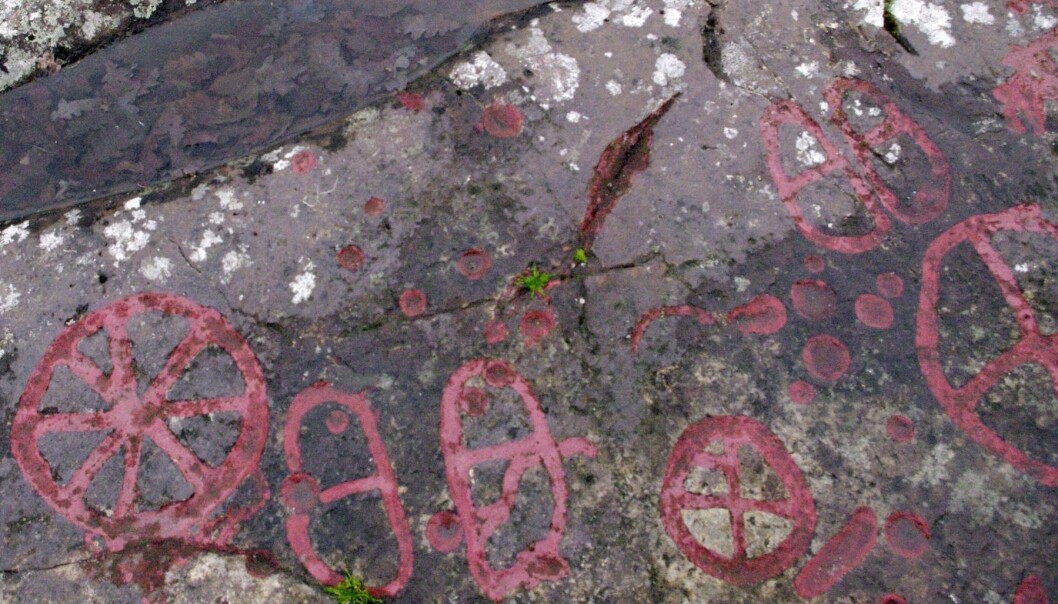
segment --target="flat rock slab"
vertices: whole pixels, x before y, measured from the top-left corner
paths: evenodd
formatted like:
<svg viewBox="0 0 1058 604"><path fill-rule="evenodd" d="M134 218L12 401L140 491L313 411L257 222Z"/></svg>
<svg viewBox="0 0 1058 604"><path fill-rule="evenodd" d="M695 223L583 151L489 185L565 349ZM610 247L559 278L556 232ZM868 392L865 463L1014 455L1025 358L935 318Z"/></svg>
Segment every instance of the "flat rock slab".
<svg viewBox="0 0 1058 604"><path fill-rule="evenodd" d="M394 601L649 602L1036 602L1058 596L1052 553L1058 545L1058 350L1056 344L1058 216L1053 187L1055 10L1045 3L892 4L795 2L776 5L661 0L548 6L341 122L204 173L60 213L9 222L0 232L0 493L2 595L13 600L57 601L76 588L86 601L198 601L244 591L291 601L326 598L317 588L348 571Z"/></svg>

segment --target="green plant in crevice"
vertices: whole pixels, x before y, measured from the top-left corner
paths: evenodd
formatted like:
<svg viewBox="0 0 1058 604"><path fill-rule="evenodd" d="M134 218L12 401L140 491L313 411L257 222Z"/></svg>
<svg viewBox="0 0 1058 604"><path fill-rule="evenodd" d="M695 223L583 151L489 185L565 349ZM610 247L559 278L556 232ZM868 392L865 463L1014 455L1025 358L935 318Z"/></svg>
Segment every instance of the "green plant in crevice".
<svg viewBox="0 0 1058 604"><path fill-rule="evenodd" d="M588 259L586 250L583 248L578 248L574 254L574 260L576 264L585 264Z"/></svg>
<svg viewBox="0 0 1058 604"><path fill-rule="evenodd" d="M520 288L526 290L531 294L536 295L543 295L548 284L555 277L551 274L544 271L540 271L535 264L530 266L528 271L515 278L515 285Z"/></svg>
<svg viewBox="0 0 1058 604"><path fill-rule="evenodd" d="M336 585L324 587L324 592L331 596L339 604L384 604L381 599L371 595L363 584L362 580L352 575L349 571L344 572L344 579Z"/></svg>

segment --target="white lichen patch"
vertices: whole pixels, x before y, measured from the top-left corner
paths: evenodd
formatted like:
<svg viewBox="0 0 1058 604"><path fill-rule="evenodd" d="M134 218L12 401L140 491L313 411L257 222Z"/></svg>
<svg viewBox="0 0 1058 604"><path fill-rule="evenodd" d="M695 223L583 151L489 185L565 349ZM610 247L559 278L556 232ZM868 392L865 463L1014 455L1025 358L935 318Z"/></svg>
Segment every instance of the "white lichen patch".
<svg viewBox="0 0 1058 604"><path fill-rule="evenodd" d="M222 259L222 274L221 281L227 283L234 272L242 268L252 265L252 260L245 250L233 250L226 253Z"/></svg>
<svg viewBox="0 0 1058 604"><path fill-rule="evenodd" d="M634 6L630 11L621 17L621 24L627 27L642 27L646 22L649 17L653 14L653 10L647 7L639 6Z"/></svg>
<svg viewBox="0 0 1058 604"><path fill-rule="evenodd" d="M605 86L607 90L611 95L616 96L622 94L622 85L618 82L614 80L609 80Z"/></svg>
<svg viewBox="0 0 1058 604"><path fill-rule="evenodd" d="M107 248L109 253L115 260L115 264L128 259L130 255L143 249L150 242L150 235L147 231L135 229L130 220L123 220L104 227L103 233L106 238L111 241Z"/></svg>
<svg viewBox="0 0 1058 604"><path fill-rule="evenodd" d="M208 256L208 250L218 244L223 243L223 239L211 230L207 229L203 234L198 245L192 245L193 249L189 257L191 261L200 263L206 260Z"/></svg>
<svg viewBox="0 0 1058 604"><path fill-rule="evenodd" d="M912 484L917 484L924 483L930 486L934 486L948 479L949 473L947 466L954 459L955 455L954 451L948 446L942 443L935 446L931 451L927 458L923 460L921 465L918 470L911 478Z"/></svg>
<svg viewBox="0 0 1058 604"><path fill-rule="evenodd" d="M0 248L15 243L19 243L27 239L29 235L28 227L30 221L25 221L21 223L11 225L0 231Z"/></svg>
<svg viewBox="0 0 1058 604"><path fill-rule="evenodd" d="M292 303L296 305L308 300L311 296L316 284L316 277L313 271L315 267L313 262L307 261L303 271L295 277L293 281L289 283L289 288L293 292Z"/></svg>
<svg viewBox="0 0 1058 604"><path fill-rule="evenodd" d="M508 79L507 73L500 64L495 61L487 52L477 51L466 61L459 64L450 72L449 77L454 84L461 89L468 90L479 84L483 85L486 90L504 84Z"/></svg>
<svg viewBox="0 0 1058 604"><path fill-rule="evenodd" d="M723 132L726 139L732 140L737 137L739 132L738 129L730 127L724 127Z"/></svg>
<svg viewBox="0 0 1058 604"><path fill-rule="evenodd" d="M891 165L896 163L900 156L902 149L898 142L893 142L889 148L886 152L884 156L884 161Z"/></svg>
<svg viewBox="0 0 1058 604"><path fill-rule="evenodd" d="M989 25L994 24L995 18L990 14L988 5L979 1L960 5L963 20L968 23L975 24Z"/></svg>
<svg viewBox="0 0 1058 604"><path fill-rule="evenodd" d="M893 0L891 7L893 18L902 26L913 26L923 33L931 44L945 48L955 45L955 39L951 33L951 18L944 6L920 0ZM876 27L884 27L884 0L854 0L850 8L864 13L863 22Z"/></svg>
<svg viewBox="0 0 1058 604"><path fill-rule="evenodd" d="M813 77L819 73L819 65L817 61L810 62L800 63L795 69L802 77L809 78Z"/></svg>
<svg viewBox="0 0 1058 604"><path fill-rule="evenodd" d="M63 243L65 239L63 235L56 230L51 230L40 234L39 247L46 252L50 252L59 248Z"/></svg>
<svg viewBox="0 0 1058 604"><path fill-rule="evenodd" d="M0 314L3 314L13 309L18 305L21 295L14 285L8 284L0 284Z"/></svg>
<svg viewBox="0 0 1058 604"><path fill-rule="evenodd" d="M81 211L78 209L72 209L64 214L64 218L66 225L71 227L78 226L82 217Z"/></svg>
<svg viewBox="0 0 1058 604"><path fill-rule="evenodd" d="M1032 8L1033 13L1032 18L1034 26L1038 31L1049 30L1058 25L1058 18L1057 18L1045 11L1044 7L1036 3Z"/></svg>
<svg viewBox="0 0 1058 604"><path fill-rule="evenodd" d="M655 66L655 70L652 78L655 83L661 86L665 86L675 80L681 79L686 70L685 64L675 55L671 53L664 53L656 59Z"/></svg>
<svg viewBox="0 0 1058 604"><path fill-rule="evenodd" d="M587 32L592 31L601 27L610 14L610 9L598 3L590 2L583 5L583 11L573 15L572 20L579 32Z"/></svg>
<svg viewBox="0 0 1058 604"><path fill-rule="evenodd" d="M236 199L236 195L234 191L230 189L220 189L215 192L220 204L220 206L223 210L232 211L237 211L243 209L244 206L242 202Z"/></svg>
<svg viewBox="0 0 1058 604"><path fill-rule="evenodd" d="M148 281L161 281L167 279L171 276L172 267L172 263L167 257L151 257L144 261L140 267L140 272Z"/></svg>
<svg viewBox="0 0 1058 604"><path fill-rule="evenodd" d="M818 141L808 131L803 131L798 136L795 142L796 154L797 159L804 165L809 167L819 165L826 161L826 157L820 149Z"/></svg>
<svg viewBox="0 0 1058 604"><path fill-rule="evenodd" d="M579 85L580 69L577 60L571 56L560 53L549 53L525 59L524 64L537 75L537 81L533 88L538 101L546 108L546 103L560 103L573 99Z"/></svg>

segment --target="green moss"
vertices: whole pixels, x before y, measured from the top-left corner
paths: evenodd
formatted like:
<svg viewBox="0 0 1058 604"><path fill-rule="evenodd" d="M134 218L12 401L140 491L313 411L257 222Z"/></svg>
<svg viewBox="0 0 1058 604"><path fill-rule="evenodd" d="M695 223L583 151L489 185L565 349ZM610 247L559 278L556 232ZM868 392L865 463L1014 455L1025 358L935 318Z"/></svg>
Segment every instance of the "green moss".
<svg viewBox="0 0 1058 604"><path fill-rule="evenodd" d="M324 592L331 596L339 604L383 604L382 600L371 595L364 586L362 581L346 571L344 579L339 583L333 586L324 587Z"/></svg>
<svg viewBox="0 0 1058 604"><path fill-rule="evenodd" d="M515 285L535 295L543 295L547 285L553 278L552 274L539 270L536 265L531 265L528 271L515 278Z"/></svg>

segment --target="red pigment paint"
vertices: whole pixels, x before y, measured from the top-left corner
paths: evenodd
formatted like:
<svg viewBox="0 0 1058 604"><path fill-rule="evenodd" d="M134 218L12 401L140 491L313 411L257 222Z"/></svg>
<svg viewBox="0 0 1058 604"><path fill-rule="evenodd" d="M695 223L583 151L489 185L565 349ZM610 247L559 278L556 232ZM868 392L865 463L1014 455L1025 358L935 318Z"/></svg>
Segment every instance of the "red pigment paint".
<svg viewBox="0 0 1058 604"><path fill-rule="evenodd" d="M802 359L810 375L818 379L828 381L836 381L847 371L850 365L850 356L846 347L837 339L829 335L818 335L809 339L802 353Z"/></svg>
<svg viewBox="0 0 1058 604"><path fill-rule="evenodd" d="M782 202L802 235L811 242L826 249L847 254L861 253L877 247L891 229L891 223L873 191L802 107L788 100L778 100L766 108L759 122L766 152L768 167ZM805 188L836 172L847 179L857 199L871 217L874 227L870 232L860 235L835 235L827 233L807 221L798 202L799 195ZM780 131L783 125L797 126L808 132L820 144L826 158L823 163L806 169L795 175L788 175L783 167L781 154Z"/></svg>
<svg viewBox="0 0 1058 604"><path fill-rule="evenodd" d="M1038 576L1030 575L1024 579L1015 591L1014 600L1014 604L1048 604L1048 597L1042 582Z"/></svg>
<svg viewBox="0 0 1058 604"><path fill-rule="evenodd" d="M418 93L403 91L397 94L397 98L400 103L405 109L418 113L422 111L426 108L425 98Z"/></svg>
<svg viewBox="0 0 1058 604"><path fill-rule="evenodd" d="M903 511L892 513L885 522L884 531L886 541L889 547L893 552L906 559L916 559L927 551L931 537L931 532L929 526L921 516L910 512Z"/></svg>
<svg viewBox="0 0 1058 604"><path fill-rule="evenodd" d="M533 310L525 313L520 322L520 328L526 346L535 346L549 333L553 330L557 323L554 313L549 310Z"/></svg>
<svg viewBox="0 0 1058 604"><path fill-rule="evenodd" d="M692 317L701 325L712 325L716 323L714 316L707 311L703 309L689 305L680 305L676 306L663 306L650 309L639 318L630 335L630 344L633 354L638 352L639 343L650 324L657 319L664 317L678 317L683 316Z"/></svg>
<svg viewBox="0 0 1058 604"><path fill-rule="evenodd" d="M744 305L732 309L726 316L728 323L732 324L743 334L753 334L768 335L776 333L784 327L787 321L787 315L785 307L779 299L768 294L763 294L757 296Z"/></svg>
<svg viewBox="0 0 1058 604"><path fill-rule="evenodd" d="M907 604L907 601L901 596L897 594L893 593L888 594L884 595L879 604Z"/></svg>
<svg viewBox="0 0 1058 604"><path fill-rule="evenodd" d="M399 306L402 312L406 317L411 318L421 315L426 311L427 305L427 299L425 294L422 290L416 289L406 289L401 295L399 299Z"/></svg>
<svg viewBox="0 0 1058 604"><path fill-rule="evenodd" d="M799 596L806 599L818 597L826 593L846 575L862 563L876 543L878 526L875 512L870 507L861 507L855 511L845 526L821 548L819 552L804 565L795 578L794 583L795 589Z"/></svg>
<svg viewBox="0 0 1058 604"><path fill-rule="evenodd" d="M522 130L524 118L520 110L515 106L496 100L485 108L480 123L482 128L489 134L498 138L510 138L519 135Z"/></svg>
<svg viewBox="0 0 1058 604"><path fill-rule="evenodd" d="M996 86L992 91L993 95L1003 106L1003 112L1009 129L1019 134L1026 133L1026 128L1018 113L1022 114L1037 135L1043 135L1046 129L1046 101L1058 100L1058 70L1051 54L1058 49L1058 30L1051 30L1023 47L1014 45L1003 61L1004 65L1013 69L1015 73L1003 83Z"/></svg>
<svg viewBox="0 0 1058 604"><path fill-rule="evenodd" d="M572 438L557 444L551 434L547 419L528 383L503 361L479 359L466 363L453 373L442 395L440 435L448 485L466 544L466 554L472 576L486 596L494 601L500 601L518 589L532 589L544 581L553 581L569 575L569 565L559 551L567 523L568 488L561 460L574 454L592 456L596 453L594 445L586 439ZM519 439L474 449L465 447L460 402L468 381L480 377L495 388L510 388L519 395L526 409L532 429L530 434ZM518 487L525 471L541 466L548 474L553 509L548 534L518 553L513 564L503 569L495 568L489 563L487 545L492 535L509 521L511 511L518 496ZM496 460L508 461L499 499L481 507L476 506L471 495L471 472L476 466ZM443 548L455 539L440 539ZM499 374L506 376L501 380L493 379Z"/></svg>
<svg viewBox="0 0 1058 604"><path fill-rule="evenodd" d="M820 273L824 271L826 267L825 261L822 257L815 255L810 255L805 258L804 263L806 270L813 273Z"/></svg>
<svg viewBox="0 0 1058 604"><path fill-rule="evenodd" d="M330 433L335 435L343 433L347 429L349 422L349 418L348 414L340 410L334 410L328 414L325 423L327 428Z"/></svg>
<svg viewBox="0 0 1058 604"><path fill-rule="evenodd" d="M791 287L790 294L795 310L803 317L812 321L824 321L833 317L837 308L837 294L822 280L801 280L794 283Z"/></svg>
<svg viewBox="0 0 1058 604"><path fill-rule="evenodd" d="M337 255L337 261L339 265L346 270L355 271L359 270L364 262L365 256L364 252L357 245L350 245L342 248Z"/></svg>
<svg viewBox="0 0 1058 604"><path fill-rule="evenodd" d="M971 217L941 234L928 248L923 261L922 282L917 319L916 346L921 370L931 391L953 422L977 443L1018 469L1049 487L1058 487L1058 468L1030 457L1020 449L1004 440L981 420L976 411L977 405L985 393L1008 374L1024 364L1039 363L1053 376L1058 375L1058 335L1043 335L1038 325L1034 311L1021 289L1013 270L991 244L991 238L999 232L1026 232L1045 235L1058 240L1058 225L1044 220L1039 207L1027 203L995 214L984 214ZM946 254L963 243L970 243L994 278L1005 300L1013 311L1021 336L1020 340L989 363L960 388L948 382L939 354L940 334L936 309L940 296L940 278Z"/></svg>
<svg viewBox="0 0 1058 604"><path fill-rule="evenodd" d="M381 497L387 518L398 545L400 564L395 577L384 586L369 586L368 591L375 597L394 597L403 589L412 574L414 553L412 537L393 468L378 429L378 415L371 407L363 393L348 393L337 390L325 382L318 382L299 393L291 403L283 433L283 444L289 475L281 490L281 500L291 513L286 520L287 539L298 558L313 577L324 584L335 585L344 578L320 558L313 547L310 535L311 510L318 504L329 504L346 497L377 491ZM337 484L321 491L313 478L305 473L300 446L301 427L305 416L316 407L337 403L359 420L376 472L369 476Z"/></svg>
<svg viewBox="0 0 1058 604"><path fill-rule="evenodd" d="M881 297L873 294L862 294L857 299L855 303L855 313L860 322L869 327L876 329L887 329L892 326L894 319L894 314L891 306L888 301Z"/></svg>
<svg viewBox="0 0 1058 604"><path fill-rule="evenodd" d="M118 551L132 541L174 539L202 545L224 545L236 533L238 524L260 509L269 496L266 483L258 482L259 497L246 507L232 510L221 507L246 480L256 476L268 431L268 406L263 372L248 344L218 311L197 304L185 298L165 293L143 293L114 302L69 325L57 336L29 377L11 428L11 450L30 486L58 513L87 532L86 540L101 539L107 550ZM132 318L150 311L185 318L189 331L170 353L164 367L140 395L127 325ZM171 401L166 396L201 351L214 345L230 355L245 385L242 393L226 397ZM177 439L167 425L168 419L197 417L218 412L235 412L241 417L241 431L226 458L216 467L205 462ZM139 509L138 479L143 444L147 438L170 457L194 492L190 498L155 509ZM63 486L58 484L37 445L45 434L110 431ZM103 411L41 414L40 404L58 367L65 367L107 404ZM119 451L124 451L124 476L113 511L106 515L88 506L84 496L102 468ZM102 331L108 336L111 371L108 375L78 349L82 341Z"/></svg>
<svg viewBox="0 0 1058 604"><path fill-rule="evenodd" d="M493 264L490 256L485 250L478 248L472 248L465 251L456 263L456 267L458 272L469 280L479 280L487 274Z"/></svg>
<svg viewBox="0 0 1058 604"><path fill-rule="evenodd" d="M499 343L505 340L508 334L507 326L501 321L497 320L489 320L486 325L484 332L486 343L492 345Z"/></svg>
<svg viewBox="0 0 1058 604"><path fill-rule="evenodd" d="M900 297L903 293L904 289L904 283L901 277L892 271L887 273L883 273L877 276L875 284L877 290L883 297L892 299Z"/></svg>
<svg viewBox="0 0 1058 604"><path fill-rule="evenodd" d="M462 392L459 400L461 412L467 416L476 417L483 415L489 409L489 402L487 393L483 389L472 387L465 387Z"/></svg>
<svg viewBox="0 0 1058 604"><path fill-rule="evenodd" d="M908 442L914 438L915 434L915 424L908 418L901 415L894 415L889 418L886 427L888 436L894 441L898 443L903 443Z"/></svg>
<svg viewBox="0 0 1058 604"><path fill-rule="evenodd" d="M748 586L767 580L787 570L808 548L816 523L814 501L801 471L780 440L763 425L747 416L707 417L688 427L678 439L668 459L660 500L662 523L667 533L682 553L703 572L737 586ZM787 495L786 499L765 501L741 498L741 466L737 452L744 446L752 447L781 480ZM694 536L683 520L683 510L726 509L730 513L733 553L730 557L719 554L702 545ZM772 514L790 520L793 526L789 535L772 550L756 557L747 555L745 513L754 511ZM724 495L704 494L687 491L684 486L689 473L696 468L721 471L727 482L727 491ZM723 452L715 454L707 451L715 440L723 443Z"/></svg>
<svg viewBox="0 0 1058 604"><path fill-rule="evenodd" d="M831 121L839 126L869 183L886 209L898 220L907 224L917 225L929 222L938 217L949 206L951 171L947 158L919 125L900 110L898 106L873 85L865 81L849 78L838 78L825 90L824 95L834 112ZM911 139L922 152L930 164L930 174L917 186L915 194L907 208L901 208L897 197L880 176L874 166L874 156L883 146L902 135ZM865 132L857 131L844 112L844 100L849 93L856 93L880 105L885 116L882 123Z"/></svg>
<svg viewBox="0 0 1058 604"><path fill-rule="evenodd" d="M463 541L462 526L458 515L447 509L434 514L428 521L426 529L426 535L429 542L434 549L442 553L449 553L457 549Z"/></svg>
<svg viewBox="0 0 1058 604"><path fill-rule="evenodd" d="M363 210L366 215L374 217L381 215L384 211L385 207L385 201L378 197L371 197L364 203Z"/></svg>
<svg viewBox="0 0 1058 604"><path fill-rule="evenodd" d="M317 165L317 158L315 154L307 150L296 153L291 160L292 171L296 174L303 175L313 170Z"/></svg>
<svg viewBox="0 0 1058 604"><path fill-rule="evenodd" d="M812 402L816 395L816 388L811 384L801 380L797 380L788 385L788 394L793 403L800 404L808 404Z"/></svg>
<svg viewBox="0 0 1058 604"><path fill-rule="evenodd" d="M654 127L671 108L680 94L676 94L640 122L612 141L603 151L593 171L593 175L588 190L588 204L580 228L582 241L581 248L589 252L603 227L606 219L616 207L619 199L630 190L635 176L649 167Z"/></svg>

